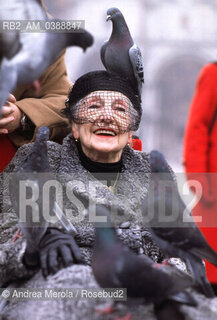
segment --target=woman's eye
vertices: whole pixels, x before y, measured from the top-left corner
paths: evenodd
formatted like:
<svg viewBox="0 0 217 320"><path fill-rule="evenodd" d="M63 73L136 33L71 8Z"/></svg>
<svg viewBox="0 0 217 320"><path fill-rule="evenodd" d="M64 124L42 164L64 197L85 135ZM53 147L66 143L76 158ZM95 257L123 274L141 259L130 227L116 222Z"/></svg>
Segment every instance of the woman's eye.
<svg viewBox="0 0 217 320"><path fill-rule="evenodd" d="M126 112L125 108L123 107L115 107L115 110L121 112Z"/></svg>
<svg viewBox="0 0 217 320"><path fill-rule="evenodd" d="M98 105L92 105L87 108L89 109L97 109L101 107Z"/></svg>

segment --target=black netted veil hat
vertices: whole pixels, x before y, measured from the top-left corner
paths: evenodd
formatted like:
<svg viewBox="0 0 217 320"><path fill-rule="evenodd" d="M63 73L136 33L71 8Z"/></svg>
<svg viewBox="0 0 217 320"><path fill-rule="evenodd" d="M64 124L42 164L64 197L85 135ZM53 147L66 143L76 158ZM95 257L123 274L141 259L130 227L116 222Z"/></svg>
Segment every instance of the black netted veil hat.
<svg viewBox="0 0 217 320"><path fill-rule="evenodd" d="M74 113L73 110L78 102L92 92L97 91L116 91L121 93L125 95L132 103L134 108L137 112L137 118L133 127L132 130L137 130L141 119L142 111L141 104L141 100L134 90L129 82L123 78L117 75L108 73L107 71L99 70L100 71L95 71L87 73L77 79L68 96L66 103L66 108L62 111L69 119L73 121L75 120L73 116Z"/></svg>

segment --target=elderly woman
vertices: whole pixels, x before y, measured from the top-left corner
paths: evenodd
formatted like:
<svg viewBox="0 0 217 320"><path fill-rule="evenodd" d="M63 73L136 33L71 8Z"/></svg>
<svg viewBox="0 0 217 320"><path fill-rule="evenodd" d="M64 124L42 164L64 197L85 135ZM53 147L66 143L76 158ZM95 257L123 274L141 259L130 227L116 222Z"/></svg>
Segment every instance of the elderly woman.
<svg viewBox="0 0 217 320"><path fill-rule="evenodd" d="M163 257L159 249L153 241L151 235L142 222L141 204L146 201L149 194L150 178L150 156L143 152L134 151L130 146L132 132L138 129L142 113L140 101L128 81L105 71L96 71L85 74L76 81L68 96L66 107L63 111L70 121L72 126L72 133L65 138L62 145L49 141L47 142L48 158L51 170L55 175L59 185L57 203L73 227L71 232L66 230L64 223L58 219L53 219L41 240L38 250L43 275L48 277L44 278L38 268L29 268L32 263L31 256L26 255L24 237L12 243L13 236L18 226L9 196L8 177L11 172L16 172L28 157L32 149L33 144L25 145L19 149L15 157L0 177L0 205L1 209L0 220L0 280L1 286L31 288L94 288L98 286L92 274L91 263L92 246L94 241L94 212L90 210L92 203L102 204L111 209L112 217L120 239L128 246L139 254L145 254L149 256L155 261L161 261ZM41 300L11 301L3 312L3 319L29 319L34 312L34 319L57 319L88 320L97 318L94 312L94 308L98 301L89 299L54 299L45 301ZM138 310L138 318L154 319L155 317L148 306ZM197 313L196 309L191 309L187 312L190 320L201 317L201 309ZM210 318L210 309L203 310L203 319ZM204 296L200 302L204 304ZM30 276L30 280L23 280Z"/></svg>
<svg viewBox="0 0 217 320"><path fill-rule="evenodd" d="M91 255L94 238L94 219L86 209L90 203L98 203L114 209L115 215L114 221L119 235L123 242L139 254L144 253L156 261L162 260L162 256L158 248L153 242L150 233L141 225L141 204L148 195L149 177L150 173L149 156L145 153L135 151L129 146L132 132L138 128L142 112L139 98L134 92L127 80L123 79L116 75L112 75L104 71L96 71L85 74L76 81L66 101L66 107L63 111L72 123L72 133L65 138L62 145L52 142L47 143L49 163L52 171L57 174L57 178L63 187L60 191L64 203L58 202L63 211L76 229L76 235L69 234L59 220L50 225L41 241L39 253L43 261L42 270L45 275L55 273L63 266L67 267L74 262L80 262L78 250L79 246L83 261L87 264L91 264ZM31 271L23 265L23 254L25 250L22 238L12 244L12 236L17 227L10 201L6 174L17 170L27 157L32 147L32 143L21 147L15 157L7 168L1 184L1 194L3 201L3 212L0 237L2 243L0 249L2 253L0 277L2 286L7 282L22 276L30 275ZM45 280L36 273L35 277L24 285L28 287L88 287L96 285L93 278L90 267L82 265L74 265L61 271ZM65 318L64 308L57 304L48 305L46 300L46 311L41 304L39 310L36 306L37 300L32 307L20 309L20 318L25 319L23 315L28 310L36 309L43 317L51 312L61 314ZM80 307L70 304L69 310L77 314L74 319L79 319L78 314L85 312L81 319L89 319L90 305ZM69 244L72 250L67 249Z"/></svg>

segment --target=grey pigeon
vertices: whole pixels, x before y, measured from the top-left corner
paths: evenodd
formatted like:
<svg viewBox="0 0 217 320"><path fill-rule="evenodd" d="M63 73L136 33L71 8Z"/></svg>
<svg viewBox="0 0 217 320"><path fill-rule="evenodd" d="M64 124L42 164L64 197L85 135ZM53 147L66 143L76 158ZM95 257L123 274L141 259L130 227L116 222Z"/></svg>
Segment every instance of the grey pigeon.
<svg viewBox="0 0 217 320"><path fill-rule="evenodd" d="M46 127L39 127L36 138L31 151L24 163L22 163L17 172L10 174L9 181L10 195L13 207L18 218L19 225L27 241L27 252L29 257L34 257L35 252L37 252L40 241L47 229L48 223L45 215L44 214L43 206L49 197L50 205L50 215L53 211L54 201L53 195L44 197L43 192L44 183L54 178L51 174L47 156L47 141L49 138L49 129ZM28 205L28 199L33 199L33 205ZM25 201L25 207L21 206ZM26 210L24 215L24 209Z"/></svg>
<svg viewBox="0 0 217 320"><path fill-rule="evenodd" d="M166 300L170 300L191 305L196 305L195 300L188 294L182 291L186 288L192 286L192 278L175 267L167 266L156 264L146 255L138 255L128 248L122 242L117 236L114 228L111 222L110 211L102 205L96 205L96 213L97 219L106 219L106 222L99 222L95 223L95 239L93 251L92 265L94 276L101 287L106 288L127 288L127 297L130 299L142 299L143 302L158 304Z"/></svg>
<svg viewBox="0 0 217 320"><path fill-rule="evenodd" d="M194 277L197 284L202 292L208 297L213 297L214 295L213 291L207 279L202 259L205 259L216 266L217 266L217 253L213 251L194 222L193 218L188 211L186 215L186 207L179 194L176 182L174 181L172 172L167 163L163 155L158 151L152 151L150 155L150 159L152 175L152 187L149 200L144 202L143 207L143 213L146 218L151 213L149 224L151 228L154 238L161 249L170 257L179 257L186 262ZM188 218L186 222L184 222L184 216Z"/></svg>
<svg viewBox="0 0 217 320"><path fill-rule="evenodd" d="M140 96L141 96L141 91L144 80L143 69L143 65L141 52L138 46L134 42L131 36L127 25L123 15L118 8L112 8L107 11L107 21L111 20L113 24L113 28L112 33L109 40L105 42L101 48L101 59L103 64L108 72L117 74L129 80Z"/></svg>
<svg viewBox="0 0 217 320"><path fill-rule="evenodd" d="M11 59L8 59L6 54L2 59L0 71L0 115L1 113L1 106L4 105L8 97L8 94L14 90L18 84L31 84L41 76L44 72L58 57L63 49L70 46L79 46L85 51L93 42L93 36L88 32L81 29L81 32L63 33L19 33L19 40L20 48L18 51ZM10 2L6 2L1 7L1 12L0 17L2 20L7 19L40 20L47 20L45 13L41 6L38 4L37 0L19 0L21 1L11 0Z"/></svg>

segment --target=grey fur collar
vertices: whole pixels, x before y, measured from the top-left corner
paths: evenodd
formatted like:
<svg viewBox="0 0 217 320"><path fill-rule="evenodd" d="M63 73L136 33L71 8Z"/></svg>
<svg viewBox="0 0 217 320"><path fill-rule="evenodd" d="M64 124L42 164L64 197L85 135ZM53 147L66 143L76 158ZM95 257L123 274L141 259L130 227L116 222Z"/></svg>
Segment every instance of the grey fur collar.
<svg viewBox="0 0 217 320"><path fill-rule="evenodd" d="M59 171L62 182L67 183L71 186L70 189L71 195L74 191L87 201L92 200L93 202L115 207L120 212L122 212L120 223L127 220L131 220L136 224L140 223L141 214L140 210L141 206L141 201L147 196L149 183L150 167L148 157L145 153L135 151L129 147L125 147L122 158L123 160L123 168L116 186L114 194L100 182L94 178L92 174L85 169L80 162L76 143L71 133L64 140L61 152L61 157ZM94 189L92 189L93 183L94 185Z"/></svg>

